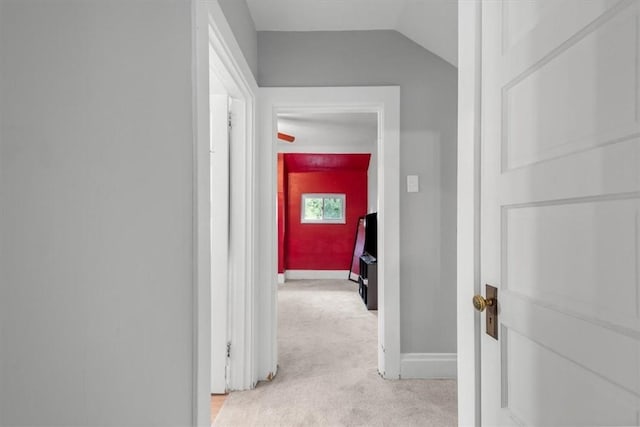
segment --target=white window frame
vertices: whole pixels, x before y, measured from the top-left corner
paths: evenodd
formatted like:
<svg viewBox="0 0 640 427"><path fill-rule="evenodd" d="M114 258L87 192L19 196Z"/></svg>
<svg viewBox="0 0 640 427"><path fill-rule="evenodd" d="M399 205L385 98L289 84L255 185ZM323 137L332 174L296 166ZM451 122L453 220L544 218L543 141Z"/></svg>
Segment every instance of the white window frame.
<svg viewBox="0 0 640 427"><path fill-rule="evenodd" d="M304 193L301 197L301 209L300 215L301 223L310 224L346 224L346 195L343 193ZM311 198L322 198L323 200L326 198L338 198L342 200L342 218L338 219L307 219L304 217L305 213L305 207L306 205L305 200Z"/></svg>

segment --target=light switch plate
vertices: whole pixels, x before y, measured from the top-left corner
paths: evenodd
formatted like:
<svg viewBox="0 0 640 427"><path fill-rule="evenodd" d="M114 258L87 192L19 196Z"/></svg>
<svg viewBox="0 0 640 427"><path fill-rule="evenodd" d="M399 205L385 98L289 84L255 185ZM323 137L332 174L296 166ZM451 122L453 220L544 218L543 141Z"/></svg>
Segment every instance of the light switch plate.
<svg viewBox="0 0 640 427"><path fill-rule="evenodd" d="M407 192L419 192L419 179L418 175L408 175L407 178Z"/></svg>

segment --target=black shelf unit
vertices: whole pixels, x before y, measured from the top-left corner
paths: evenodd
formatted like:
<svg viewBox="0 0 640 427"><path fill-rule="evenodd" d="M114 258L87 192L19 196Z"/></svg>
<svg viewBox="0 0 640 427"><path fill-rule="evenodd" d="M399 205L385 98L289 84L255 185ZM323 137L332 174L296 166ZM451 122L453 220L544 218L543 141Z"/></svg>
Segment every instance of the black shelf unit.
<svg viewBox="0 0 640 427"><path fill-rule="evenodd" d="M359 293L368 310L377 310L377 259L368 253L364 253L360 258L359 265L360 272L358 281L359 285Z"/></svg>

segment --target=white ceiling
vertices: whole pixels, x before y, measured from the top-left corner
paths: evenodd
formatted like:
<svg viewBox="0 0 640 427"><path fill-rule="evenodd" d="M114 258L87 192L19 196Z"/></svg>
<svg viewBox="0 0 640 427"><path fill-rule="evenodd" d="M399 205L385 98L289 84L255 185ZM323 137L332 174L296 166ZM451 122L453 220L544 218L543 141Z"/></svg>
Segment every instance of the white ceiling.
<svg viewBox="0 0 640 427"><path fill-rule="evenodd" d="M277 113L277 130L293 136L297 139L291 144L280 142L281 151L301 152L314 151L310 148L320 148L328 152L339 152L350 151L354 152L374 150L377 142L378 120L376 113L343 112L339 113L316 113L305 112L301 113Z"/></svg>
<svg viewBox="0 0 640 427"><path fill-rule="evenodd" d="M360 30L396 30L450 63L457 66L457 0L247 0L257 31L337 31Z"/></svg>

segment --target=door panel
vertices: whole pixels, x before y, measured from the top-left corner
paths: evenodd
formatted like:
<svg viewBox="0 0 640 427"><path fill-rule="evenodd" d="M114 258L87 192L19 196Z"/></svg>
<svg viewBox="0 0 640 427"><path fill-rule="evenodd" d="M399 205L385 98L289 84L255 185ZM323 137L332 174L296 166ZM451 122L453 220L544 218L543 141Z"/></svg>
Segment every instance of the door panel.
<svg viewBox="0 0 640 427"><path fill-rule="evenodd" d="M483 425L509 424L538 425L640 425L640 99L640 1L561 1L512 1L483 3L481 246L481 281L498 287L499 341L481 334L482 416Z"/></svg>
<svg viewBox="0 0 640 427"><path fill-rule="evenodd" d="M637 41L638 23L636 14L631 11L626 11L603 23L591 33L565 48L561 53L555 52L517 77L503 89L504 128L503 141L504 168L508 170L565 155L584 149L613 142L637 131Z"/></svg>
<svg viewBox="0 0 640 427"><path fill-rule="evenodd" d="M569 312L564 312L558 307L551 304L540 304L514 293L505 292L501 299L503 308L509 305L509 311L505 311L501 322L503 326L539 344L584 370L602 377L622 391L638 394L639 390L637 366L639 350L636 334L622 329L613 328L601 322L593 322L584 317L576 316ZM510 346L502 346L503 357L510 361L512 355L508 353ZM537 375L544 375L544 369L537 369ZM584 335L584 339L574 336L577 334ZM508 337L500 337L508 341Z"/></svg>
<svg viewBox="0 0 640 427"><path fill-rule="evenodd" d="M512 329L508 329L506 339L509 354L507 372L509 386L507 400L509 406L518 417L529 425L541 426L564 425L617 425L628 426L636 424L636 402L632 395L622 390L591 371ZM539 370L540 366L546 367L541 375Z"/></svg>
<svg viewBox="0 0 640 427"><path fill-rule="evenodd" d="M211 270L212 344L211 393L219 394L227 392L228 378L227 374L228 360L227 344L229 340L229 212L230 203L229 184L229 155L229 99L227 95L212 95L210 96L211 110L211 151L210 155L211 175Z"/></svg>
<svg viewBox="0 0 640 427"><path fill-rule="evenodd" d="M580 314L602 320L618 319L616 323L637 327L638 315L638 288L636 269L638 257L637 236L637 213L640 206L640 199L634 198L626 200L588 200L580 202L505 208L503 216L503 232L502 265L504 270L501 283L502 287L540 301L549 301ZM590 234L584 230L594 230ZM595 258L600 263L592 263Z"/></svg>

